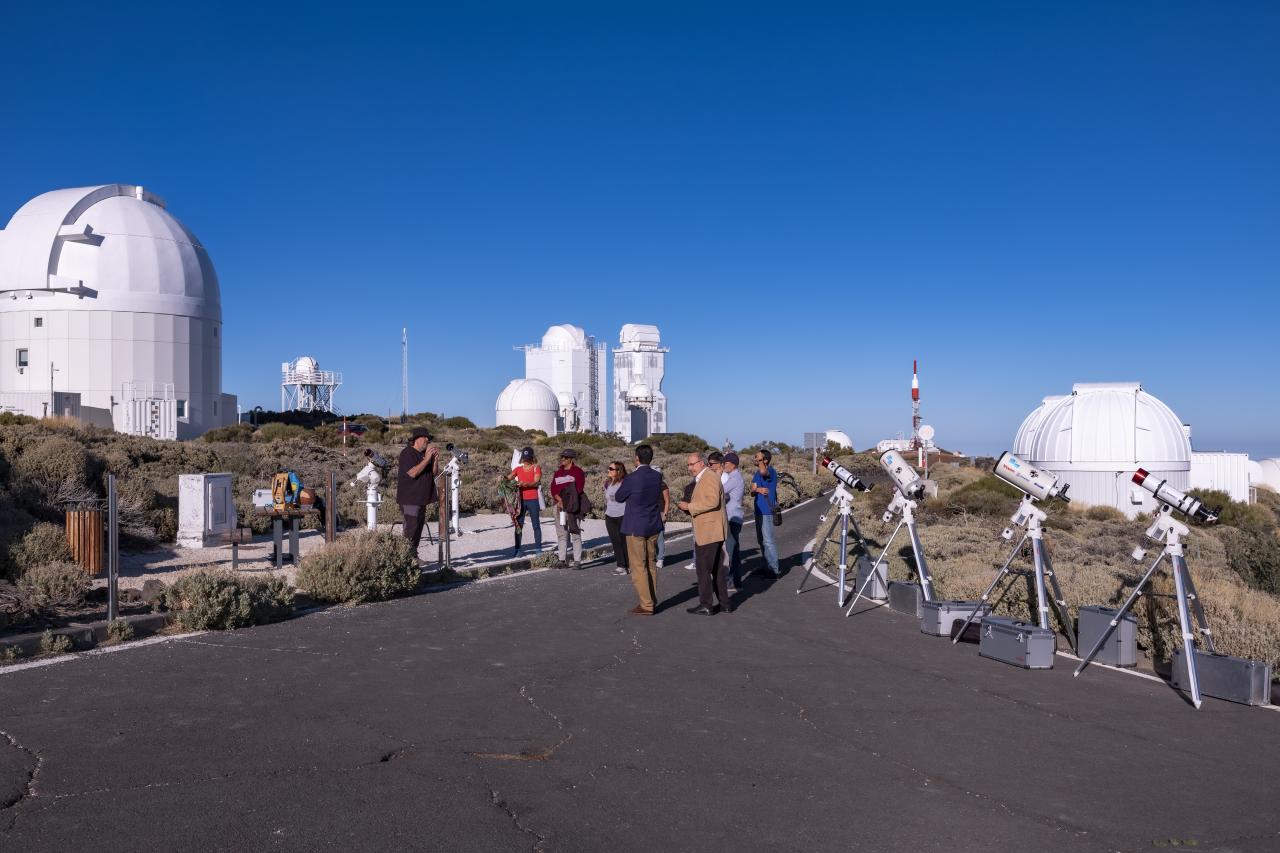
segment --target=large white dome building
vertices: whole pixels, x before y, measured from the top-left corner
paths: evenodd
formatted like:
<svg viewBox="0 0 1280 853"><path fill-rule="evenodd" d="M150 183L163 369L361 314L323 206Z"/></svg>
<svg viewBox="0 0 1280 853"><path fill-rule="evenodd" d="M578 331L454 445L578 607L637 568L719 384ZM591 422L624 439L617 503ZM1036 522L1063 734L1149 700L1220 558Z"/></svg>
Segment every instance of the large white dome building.
<svg viewBox="0 0 1280 853"><path fill-rule="evenodd" d="M1136 382L1076 383L1070 395L1044 398L1040 406L1025 419L1014 440L1013 451L1036 466L1056 474L1070 484L1069 499L1081 505L1111 505L1130 517L1155 509L1155 502L1147 492L1131 483L1132 473L1140 467L1182 491L1188 489L1192 455L1190 440L1179 418L1170 408Z"/></svg>
<svg viewBox="0 0 1280 853"><path fill-rule="evenodd" d="M552 388L540 379L513 379L498 396L495 407L497 425L511 425L528 430L532 429L541 430L548 435L557 435L560 402Z"/></svg>
<svg viewBox="0 0 1280 853"><path fill-rule="evenodd" d="M190 438L236 419L235 397L221 393L221 312L218 279L206 250L159 199L138 186L112 184L48 192L22 205L0 233L0 340L4 361L0 362L0 407L30 414L76 414L83 420L127 432L173 438Z"/></svg>

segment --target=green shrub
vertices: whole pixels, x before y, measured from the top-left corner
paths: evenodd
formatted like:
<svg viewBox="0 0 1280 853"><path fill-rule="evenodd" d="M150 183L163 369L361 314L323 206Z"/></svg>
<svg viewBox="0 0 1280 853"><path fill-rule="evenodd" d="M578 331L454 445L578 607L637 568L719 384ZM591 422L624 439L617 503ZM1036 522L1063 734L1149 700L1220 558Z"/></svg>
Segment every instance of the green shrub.
<svg viewBox="0 0 1280 853"><path fill-rule="evenodd" d="M697 435L680 432L652 435L641 443L647 443L657 451L669 454L682 454L706 452L712 445Z"/></svg>
<svg viewBox="0 0 1280 853"><path fill-rule="evenodd" d="M958 488L946 495L944 501L947 509L957 515L975 515L981 517L991 517L1008 516L1013 513L1022 495L1020 491L998 479L992 474Z"/></svg>
<svg viewBox="0 0 1280 853"><path fill-rule="evenodd" d="M293 590L280 578L245 578L230 572L201 571L180 577L163 591L163 605L175 614L175 623L183 630L229 630L257 624L265 624L287 618L293 611Z"/></svg>
<svg viewBox="0 0 1280 853"><path fill-rule="evenodd" d="M1086 518L1093 521L1113 521L1122 522L1127 519L1120 510L1112 506L1104 505L1095 505L1087 508L1084 513Z"/></svg>
<svg viewBox="0 0 1280 853"><path fill-rule="evenodd" d="M64 435L43 436L24 448L14 462L15 474L39 487L48 496L52 497L64 489L83 489L91 479L90 458L83 442Z"/></svg>
<svg viewBox="0 0 1280 853"><path fill-rule="evenodd" d="M210 443L222 442L245 443L251 441L255 430L249 423L239 423L209 430L202 437L202 441Z"/></svg>
<svg viewBox="0 0 1280 853"><path fill-rule="evenodd" d="M78 609L84 606L85 598L91 584L86 572L79 566L65 561L30 567L18 579L17 588L24 609L33 612L47 612Z"/></svg>
<svg viewBox="0 0 1280 853"><path fill-rule="evenodd" d="M253 435L253 442L270 442L308 438L311 434L305 427L275 422L262 425Z"/></svg>
<svg viewBox="0 0 1280 853"><path fill-rule="evenodd" d="M1280 594L1280 544L1275 535L1268 532L1242 529L1223 531L1223 538L1228 566L1235 572L1251 587L1275 594Z"/></svg>
<svg viewBox="0 0 1280 853"><path fill-rule="evenodd" d="M22 415L6 411L0 413L0 426L12 426L33 424L37 422L35 418L30 416Z"/></svg>
<svg viewBox="0 0 1280 853"><path fill-rule="evenodd" d="M124 642L133 638L135 632L132 624L126 620L122 619L117 619L110 622L107 627L107 631L108 639L112 642Z"/></svg>
<svg viewBox="0 0 1280 853"><path fill-rule="evenodd" d="M20 647L14 646L4 646L0 648L0 665L12 663L19 659L22 653Z"/></svg>
<svg viewBox="0 0 1280 853"><path fill-rule="evenodd" d="M439 421L439 426L450 429L477 429L476 424L466 417L458 416L454 416Z"/></svg>
<svg viewBox="0 0 1280 853"><path fill-rule="evenodd" d="M1277 522L1275 514L1261 501L1257 504L1250 504L1231 500L1225 491L1201 489L1190 489L1188 493L1200 499L1206 507L1219 511L1217 524L1234 527L1255 532L1270 532L1276 530ZM1192 518L1191 523L1198 525L1204 525L1197 519Z"/></svg>
<svg viewBox="0 0 1280 853"><path fill-rule="evenodd" d="M72 553L67 543L64 529L58 525L46 522L39 522L32 527L19 541L10 548L10 556L18 571L24 571L42 565L53 563L69 563L72 559Z"/></svg>
<svg viewBox="0 0 1280 853"><path fill-rule="evenodd" d="M413 592L420 584L421 574L413 548L404 537L393 533L362 530L347 534L303 559L298 574L298 585L316 600L336 603L375 601Z"/></svg>
<svg viewBox="0 0 1280 853"><path fill-rule="evenodd" d="M41 653L47 655L55 655L69 653L72 649L74 645L72 639L68 636L54 633L48 629L41 635L40 646Z"/></svg>

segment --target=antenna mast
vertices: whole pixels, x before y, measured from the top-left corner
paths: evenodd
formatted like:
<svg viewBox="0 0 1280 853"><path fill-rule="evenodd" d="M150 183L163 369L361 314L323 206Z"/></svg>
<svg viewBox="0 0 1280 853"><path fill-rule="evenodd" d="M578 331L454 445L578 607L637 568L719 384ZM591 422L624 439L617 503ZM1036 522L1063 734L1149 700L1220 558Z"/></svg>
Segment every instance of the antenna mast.
<svg viewBox="0 0 1280 853"><path fill-rule="evenodd" d="M407 418L409 379L408 345L407 336L407 327L402 327L402 401L401 424L405 423Z"/></svg>

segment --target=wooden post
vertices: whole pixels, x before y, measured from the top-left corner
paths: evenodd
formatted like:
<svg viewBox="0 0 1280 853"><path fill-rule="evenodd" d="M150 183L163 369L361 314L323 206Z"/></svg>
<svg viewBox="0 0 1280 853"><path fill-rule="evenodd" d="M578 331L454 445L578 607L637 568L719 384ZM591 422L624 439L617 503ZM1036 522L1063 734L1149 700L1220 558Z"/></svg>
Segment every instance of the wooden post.
<svg viewBox="0 0 1280 853"><path fill-rule="evenodd" d="M93 576L102 574L104 566L104 522L102 510L93 509L68 509L66 513L66 538L75 562Z"/></svg>

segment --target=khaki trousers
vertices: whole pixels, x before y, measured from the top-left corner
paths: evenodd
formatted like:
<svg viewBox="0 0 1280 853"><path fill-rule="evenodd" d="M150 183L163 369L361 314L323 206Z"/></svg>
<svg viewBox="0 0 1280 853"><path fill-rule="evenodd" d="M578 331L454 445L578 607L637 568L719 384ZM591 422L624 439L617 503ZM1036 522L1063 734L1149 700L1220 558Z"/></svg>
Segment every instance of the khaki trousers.
<svg viewBox="0 0 1280 853"><path fill-rule="evenodd" d="M644 537L627 535L626 539L630 577L638 597L640 607L651 612L656 608L656 579L657 575L656 560L657 535Z"/></svg>

